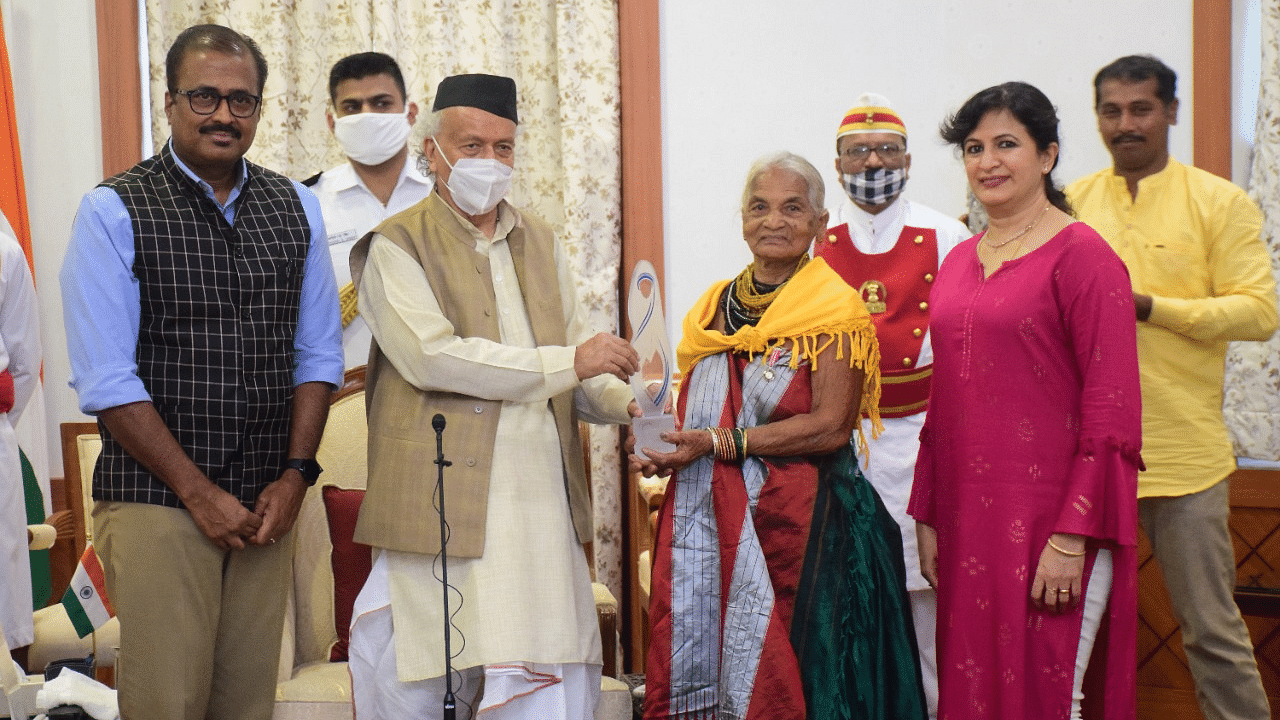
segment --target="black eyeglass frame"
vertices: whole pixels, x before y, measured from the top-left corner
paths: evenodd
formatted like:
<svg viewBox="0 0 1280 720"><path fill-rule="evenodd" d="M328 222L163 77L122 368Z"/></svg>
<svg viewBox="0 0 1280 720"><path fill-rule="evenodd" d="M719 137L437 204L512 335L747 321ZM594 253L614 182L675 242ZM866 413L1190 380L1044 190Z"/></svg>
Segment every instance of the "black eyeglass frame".
<svg viewBox="0 0 1280 720"><path fill-rule="evenodd" d="M842 157L859 164L865 163L873 151L885 165L901 162L905 156L907 150L904 145L892 142L887 142L874 145L867 145L853 144L846 147L841 153Z"/></svg>
<svg viewBox="0 0 1280 720"><path fill-rule="evenodd" d="M186 96L188 100L188 104L192 112L204 116L215 114L225 100L228 110L233 117L244 119L252 117L259 109L261 102L261 96L238 91L223 95L210 88L198 88L191 90L176 90L174 94ZM216 103L207 111L196 109L194 95L205 94L216 99ZM251 110L244 114L237 112L233 101L244 101L252 99L253 103Z"/></svg>

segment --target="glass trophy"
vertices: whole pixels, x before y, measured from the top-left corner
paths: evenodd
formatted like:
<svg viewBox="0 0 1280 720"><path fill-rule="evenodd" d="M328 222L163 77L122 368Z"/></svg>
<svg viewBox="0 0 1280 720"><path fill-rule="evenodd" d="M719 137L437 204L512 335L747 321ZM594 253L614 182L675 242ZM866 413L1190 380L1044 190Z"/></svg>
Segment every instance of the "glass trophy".
<svg viewBox="0 0 1280 720"><path fill-rule="evenodd" d="M628 318L633 332L631 343L640 357L640 370L631 376L630 383L642 416L632 418L632 428L635 439L635 450L638 455L646 448L661 452L672 452L675 446L660 439L661 433L675 431L675 417L668 412L672 396L672 371L674 356L667 334L659 285L654 268L649 261L641 260L636 265L630 279L627 301Z"/></svg>

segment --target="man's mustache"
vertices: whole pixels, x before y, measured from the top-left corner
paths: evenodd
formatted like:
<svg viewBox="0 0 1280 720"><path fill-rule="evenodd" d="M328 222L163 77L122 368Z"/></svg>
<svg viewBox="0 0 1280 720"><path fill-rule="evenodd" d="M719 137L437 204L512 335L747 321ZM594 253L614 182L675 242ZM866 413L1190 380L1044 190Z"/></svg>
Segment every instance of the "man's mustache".
<svg viewBox="0 0 1280 720"><path fill-rule="evenodd" d="M1137 134L1127 133L1118 136L1112 139L1112 144L1118 144L1124 142L1141 142L1145 141L1145 137Z"/></svg>
<svg viewBox="0 0 1280 720"><path fill-rule="evenodd" d="M214 133L218 132L231 134L234 138L239 139L241 136L241 132L233 126L225 124L214 124L212 125L202 126L199 131L203 134Z"/></svg>

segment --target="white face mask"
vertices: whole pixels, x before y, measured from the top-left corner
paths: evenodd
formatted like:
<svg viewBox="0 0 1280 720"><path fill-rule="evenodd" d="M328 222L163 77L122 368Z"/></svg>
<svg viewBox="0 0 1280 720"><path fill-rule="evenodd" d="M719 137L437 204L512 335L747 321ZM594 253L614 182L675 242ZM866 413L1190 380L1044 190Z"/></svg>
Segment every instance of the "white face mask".
<svg viewBox="0 0 1280 720"><path fill-rule="evenodd" d="M403 113L360 113L334 118L334 133L346 156L356 162L366 165L377 165L388 160L405 147L411 128L407 118L408 106Z"/></svg>
<svg viewBox="0 0 1280 720"><path fill-rule="evenodd" d="M437 153L452 171L446 184L455 203L465 214L473 216L481 215L493 210L509 191L513 172L512 168L496 159L468 158L461 158L454 164L450 164L433 136Z"/></svg>

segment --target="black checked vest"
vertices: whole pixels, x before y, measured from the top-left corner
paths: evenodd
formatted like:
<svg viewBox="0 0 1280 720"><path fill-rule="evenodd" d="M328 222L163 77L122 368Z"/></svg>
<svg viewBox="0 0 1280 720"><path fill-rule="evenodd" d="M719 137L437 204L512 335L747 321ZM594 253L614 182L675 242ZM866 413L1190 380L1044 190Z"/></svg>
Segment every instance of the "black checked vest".
<svg viewBox="0 0 1280 720"><path fill-rule="evenodd" d="M237 202L234 223L229 225L214 201L178 167L167 144L161 153L102 183L120 196L131 218L135 241L134 273L140 287L141 311L136 357L138 373L166 425L194 462L208 477L251 509L261 489L277 478L286 457L295 360L293 338L298 323L303 266L312 234L301 202L289 179L245 161L247 178ZM176 494L126 452L100 422L103 448L92 479L95 499L182 507Z"/></svg>

